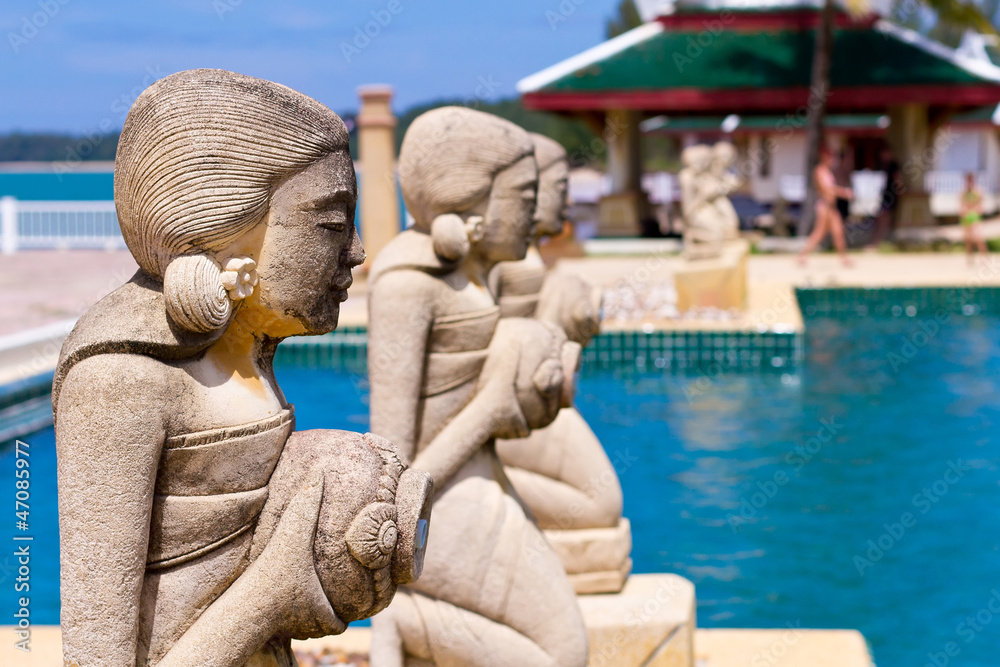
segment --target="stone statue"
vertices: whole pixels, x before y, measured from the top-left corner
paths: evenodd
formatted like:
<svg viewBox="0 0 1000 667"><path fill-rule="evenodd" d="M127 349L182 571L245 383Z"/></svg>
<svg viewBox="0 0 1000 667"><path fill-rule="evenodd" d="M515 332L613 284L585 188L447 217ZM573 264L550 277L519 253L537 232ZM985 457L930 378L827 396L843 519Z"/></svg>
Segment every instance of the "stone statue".
<svg viewBox="0 0 1000 667"><path fill-rule="evenodd" d="M716 257L720 254L723 241L737 239L739 221L728 195L739 186L739 179L728 171L735 159L735 148L727 142L719 142L713 147L701 144L688 147L682 153L682 169L679 175L684 223L684 254L689 259Z"/></svg>
<svg viewBox="0 0 1000 667"><path fill-rule="evenodd" d="M528 438L497 441L497 452L515 489L528 506L559 555L577 592L615 592L620 590L631 569L631 535L627 520L621 518L623 499L618 476L601 443L575 407L562 408L551 426L533 431ZM500 263L494 271L502 317L535 317L562 327L570 339L584 346L599 330L601 291L574 276L546 272L536 245L532 244L524 261ZM539 171L539 198L535 219L535 240L561 231L566 202L568 162L565 150L555 140L532 134Z"/></svg>
<svg viewBox="0 0 1000 667"><path fill-rule="evenodd" d="M524 259L531 238L538 174L530 135L507 121L466 108L446 107L423 114L412 123L403 141L399 161L400 187L415 224L388 244L375 260L369 278L369 365L372 431L395 442L414 468L431 472L436 490L433 513L434 537L425 556L423 574L418 583L400 589L391 607L373 619L372 667L428 665L514 665L582 667L586 663L588 639L574 592L559 562L512 490L494 449L494 439L523 437L549 423L568 401L580 349L556 325L517 317L502 322L495 298L488 288L488 275L498 262Z"/></svg>
<svg viewBox="0 0 1000 667"><path fill-rule="evenodd" d="M719 220L723 240L732 240L739 237L739 218L733 205L728 195L737 190L741 184L739 177L730 171L735 163L737 155L735 147L729 142L722 141L716 143L712 148L712 159L710 171L716 181L718 195L714 198L714 203Z"/></svg>
<svg viewBox="0 0 1000 667"><path fill-rule="evenodd" d="M276 382L271 363L277 345L284 337L333 331L355 268L365 257L353 224L357 190L344 122L322 104L284 86L226 71L192 70L165 77L140 95L126 119L115 163L115 201L124 239L140 267L134 277L87 312L64 343L53 386L58 467L64 657L67 667L294 666L289 640L343 632L348 622L369 616L388 605L398 584L412 582L421 570L430 511L431 482L428 474L406 469L391 443L377 436L318 430L294 433L294 413Z"/></svg>

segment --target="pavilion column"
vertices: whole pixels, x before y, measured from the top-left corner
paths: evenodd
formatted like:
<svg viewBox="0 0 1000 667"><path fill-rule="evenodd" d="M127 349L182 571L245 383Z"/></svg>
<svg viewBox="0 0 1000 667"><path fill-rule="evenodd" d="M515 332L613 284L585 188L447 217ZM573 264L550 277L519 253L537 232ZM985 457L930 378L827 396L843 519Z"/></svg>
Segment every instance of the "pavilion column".
<svg viewBox="0 0 1000 667"><path fill-rule="evenodd" d="M359 158L361 169L360 194L360 233L367 257L365 265L369 267L379 251L400 232L400 218L395 169L395 129L397 121L391 110L392 87L382 85L371 85L359 87L358 92L361 99L361 107L357 117Z"/></svg>
<svg viewBox="0 0 1000 667"><path fill-rule="evenodd" d="M611 179L611 193L600 201L599 234L603 236L632 236L640 233L640 222L649 216L649 202L641 187L642 165L640 115L636 110L613 109L606 111L606 122L603 137L607 145L607 155L608 173Z"/></svg>
<svg viewBox="0 0 1000 667"><path fill-rule="evenodd" d="M887 133L887 139L895 159L900 166L903 187L898 196L897 214L897 226L904 227L934 225L935 221L930 208L930 197L925 188L925 175L933 163L933 154L931 149L932 131L930 126L928 105L910 103L888 107L890 123Z"/></svg>

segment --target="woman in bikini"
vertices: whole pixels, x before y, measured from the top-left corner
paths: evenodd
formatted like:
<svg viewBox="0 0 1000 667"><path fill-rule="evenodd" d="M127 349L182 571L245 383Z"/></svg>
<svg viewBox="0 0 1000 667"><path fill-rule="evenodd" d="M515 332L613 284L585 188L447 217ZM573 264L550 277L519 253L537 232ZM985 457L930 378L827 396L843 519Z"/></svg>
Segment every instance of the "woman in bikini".
<svg viewBox="0 0 1000 667"><path fill-rule="evenodd" d="M838 186L833 173L833 158L831 150L824 146L820 153L820 162L814 170L813 176L817 191L815 225L804 247L798 255L799 265L806 266L806 256L816 248L828 234L832 237L833 243L844 265L849 267L853 264L847 255L847 251L843 220L837 208L836 203L838 197L853 199L853 191L849 188Z"/></svg>
<svg viewBox="0 0 1000 667"><path fill-rule="evenodd" d="M973 263L974 246L985 256L988 250L980 231L979 225L982 215L983 197L975 182L974 173L967 172L965 188L960 201L960 221L963 229L965 246L969 265Z"/></svg>

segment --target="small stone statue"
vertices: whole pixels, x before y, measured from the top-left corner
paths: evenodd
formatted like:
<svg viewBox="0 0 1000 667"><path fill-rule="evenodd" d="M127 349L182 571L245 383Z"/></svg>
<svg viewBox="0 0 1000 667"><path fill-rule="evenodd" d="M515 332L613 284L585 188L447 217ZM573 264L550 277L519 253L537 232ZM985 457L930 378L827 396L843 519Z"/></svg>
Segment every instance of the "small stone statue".
<svg viewBox="0 0 1000 667"><path fill-rule="evenodd" d="M549 427L535 430L526 439L497 440L497 452L518 495L524 500L556 550L578 592L614 592L620 590L631 568L631 535L627 520L622 520L622 493L618 476L600 441L574 407L565 407ZM561 232L567 196L568 158L561 144L541 135L532 135L539 168L539 197L535 219L535 241L524 261L500 263L494 271L502 316L535 317L562 327L570 339L584 346L599 330L601 291L574 276L547 272L536 245L540 237Z"/></svg>
<svg viewBox="0 0 1000 667"><path fill-rule="evenodd" d="M728 195L740 188L741 182L739 177L730 171L735 163L737 155L735 147L729 142L722 141L716 143L712 148L712 161L710 170L717 183L718 196L714 200L723 239L727 241L739 238L739 218L733 205Z"/></svg>
<svg viewBox="0 0 1000 667"><path fill-rule="evenodd" d="M701 144L688 147L682 153L682 169L679 175L682 201L682 211L685 223L684 238L685 243L684 254L689 259L716 257L720 254L723 242L737 238L739 221L728 195L739 186L739 179L728 171L735 159L735 148L727 142L719 142L713 147Z"/></svg>
<svg viewBox="0 0 1000 667"><path fill-rule="evenodd" d="M435 536L428 548L420 581L400 589L391 607L373 619L372 667L428 665L515 665L581 667L586 663L588 641L579 606L562 566L513 492L494 449L494 439L523 437L548 424L567 403L580 350L557 325L517 317L503 320L487 279L498 262L524 259L532 234L538 174L532 141L526 132L505 120L466 108L448 107L431 111L414 120L403 141L399 161L401 188L415 225L392 240L375 259L369 278L369 365L372 431L392 440L415 469L430 471L436 488L433 513Z"/></svg>
<svg viewBox="0 0 1000 667"><path fill-rule="evenodd" d="M344 122L322 104L284 86L222 70L192 70L165 77L140 95L126 119L116 158L115 199L123 236L140 268L133 278L87 312L64 343L53 386L58 466L64 664L85 667L294 667L289 640L343 632L348 622L368 616L387 606L397 585L412 582L419 574L427 536L432 482L426 473L406 469L392 445L381 437L336 431L294 432L294 415L275 379L271 363L277 345L284 337L333 331L355 268L365 257L353 224L357 185Z"/></svg>

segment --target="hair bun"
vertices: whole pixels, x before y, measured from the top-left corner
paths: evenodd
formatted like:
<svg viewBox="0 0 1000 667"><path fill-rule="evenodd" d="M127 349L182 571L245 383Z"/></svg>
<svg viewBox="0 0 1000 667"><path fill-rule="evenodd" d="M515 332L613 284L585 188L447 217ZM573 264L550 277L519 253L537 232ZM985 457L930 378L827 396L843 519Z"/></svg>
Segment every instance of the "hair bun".
<svg viewBox="0 0 1000 667"><path fill-rule="evenodd" d="M164 275L163 290L168 317L178 326L189 331L205 333L219 329L227 324L234 308L222 279L222 267L213 259L204 254L176 256L168 265Z"/></svg>
<svg viewBox="0 0 1000 667"><path fill-rule="evenodd" d="M434 218L431 227L431 235L435 254L440 258L448 262L459 262L467 256L471 248L471 243L464 220L456 214L443 214Z"/></svg>

